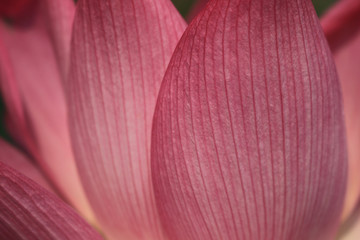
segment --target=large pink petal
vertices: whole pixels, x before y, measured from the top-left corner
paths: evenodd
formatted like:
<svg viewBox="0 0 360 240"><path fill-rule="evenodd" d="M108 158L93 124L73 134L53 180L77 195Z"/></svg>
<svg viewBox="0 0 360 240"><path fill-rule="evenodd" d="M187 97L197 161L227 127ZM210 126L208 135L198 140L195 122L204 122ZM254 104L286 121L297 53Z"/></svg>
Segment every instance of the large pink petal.
<svg viewBox="0 0 360 240"><path fill-rule="evenodd" d="M11 128L17 131L15 135L19 138L24 134L24 138L28 136L27 132L33 133L32 143L37 147L33 152L33 147L29 151L38 162L40 166L66 199L88 218L92 218L91 211L80 182L71 148L69 130L67 120L67 109L61 81L61 69L56 60L56 52L45 24L40 4L37 14L32 21L23 26L9 26L1 23L0 32L5 48L0 48L6 57L1 57L1 69L6 69L1 77L2 86L6 86L2 90L6 98L5 101L10 112L15 112L10 116L15 117L10 122ZM20 132L24 127L27 131Z"/></svg>
<svg viewBox="0 0 360 240"><path fill-rule="evenodd" d="M152 141L152 177L154 182L156 203L165 229L171 239L228 239L325 240L332 239L337 230L345 191L347 165L340 88L332 56L310 0L289 0L285 1L271 0L212 0L201 15L194 19L180 41L167 70L160 92L154 118Z"/></svg>
<svg viewBox="0 0 360 240"><path fill-rule="evenodd" d="M163 239L153 198L153 189L150 174L150 139L151 125L157 94L164 72L174 48L186 25L169 0L120 0L116 1L106 0L79 0L74 25L70 78L67 83L70 109L70 121L76 158L82 181L92 206L105 231L111 239Z"/></svg>
<svg viewBox="0 0 360 240"><path fill-rule="evenodd" d="M342 0L321 19L321 22L333 53L341 84L343 93L345 120L347 131L347 136L349 159L349 167L348 184L344 210L343 211L343 220L351 213L356 203L359 201L360 191L360 108L359 110L360 92L360 0Z"/></svg>
<svg viewBox="0 0 360 240"><path fill-rule="evenodd" d="M42 173L37 168L27 157L12 147L7 143L4 140L0 139L0 162L1 162L11 167L34 181L49 191L53 191L48 182L44 177Z"/></svg>
<svg viewBox="0 0 360 240"><path fill-rule="evenodd" d="M36 183L0 162L0 238L9 240L14 239L57 239L61 240L66 239L76 240L80 239L89 240L93 240L102 239L100 235L93 229L71 208L54 195L38 185Z"/></svg>

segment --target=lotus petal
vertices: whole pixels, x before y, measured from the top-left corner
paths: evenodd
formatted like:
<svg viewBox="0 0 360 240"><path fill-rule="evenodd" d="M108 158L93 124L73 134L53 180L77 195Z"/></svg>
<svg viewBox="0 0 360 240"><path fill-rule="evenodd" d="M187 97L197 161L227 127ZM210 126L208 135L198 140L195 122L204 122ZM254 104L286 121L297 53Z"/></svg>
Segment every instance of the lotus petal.
<svg viewBox="0 0 360 240"><path fill-rule="evenodd" d="M212 0L206 6L205 11L192 21L179 43L171 60L162 84L155 112L152 136L151 161L156 203L165 230L172 240L183 239L229 239L324 240L333 239L336 233L344 197L347 172L345 132L343 120L340 87L331 53L310 0L265 1L259 0Z"/></svg>
<svg viewBox="0 0 360 240"><path fill-rule="evenodd" d="M0 22L0 34L3 45L0 49L0 64L1 74L2 90L10 117L11 128L17 139L28 139L24 145L33 144L27 149L62 195L66 199L91 221L93 217L79 179L70 142L69 130L67 120L67 109L61 79L61 68L58 64L53 43L47 29L42 12L44 5L39 5L38 11L27 25L7 25Z"/></svg>
<svg viewBox="0 0 360 240"><path fill-rule="evenodd" d="M14 239L57 239L61 240L65 239L74 240L94 240L103 238L77 214L70 206L66 205L63 201L34 182L11 168L0 162L0 238L9 240Z"/></svg>
<svg viewBox="0 0 360 240"><path fill-rule="evenodd" d="M19 151L14 148L8 143L1 139L0 140L0 162L4 163L4 164L9 166L34 181L41 186L47 190L53 193L53 190L39 169L32 163L30 159L29 159Z"/></svg>
<svg viewBox="0 0 360 240"><path fill-rule="evenodd" d="M150 138L152 119L159 87L172 52L185 27L185 23L169 0L122 0L114 1L80 0L77 4L77 9L73 32L70 77L66 83L69 99L71 133L78 167L85 190L96 215L108 237L115 239L163 239L162 232L153 198L153 188L150 175Z"/></svg>

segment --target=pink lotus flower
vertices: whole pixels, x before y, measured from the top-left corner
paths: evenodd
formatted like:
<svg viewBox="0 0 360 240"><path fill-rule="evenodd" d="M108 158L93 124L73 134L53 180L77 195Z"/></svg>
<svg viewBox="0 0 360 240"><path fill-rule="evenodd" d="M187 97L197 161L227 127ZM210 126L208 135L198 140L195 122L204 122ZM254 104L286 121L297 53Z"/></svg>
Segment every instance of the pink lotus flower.
<svg viewBox="0 0 360 240"><path fill-rule="evenodd" d="M360 222L356 221L360 191L359 174L360 112L357 107L357 94L359 90L360 32L360 5L358 0L343 0L327 13L320 24L310 0L210 0L188 26L168 0L79 0L75 8L73 0L17 1L0 5L1 15L13 18L13 24L0 22L0 85L7 109L7 129L22 153L0 140L0 239L101 239L94 226L108 239L183 240L218 239L269 240L335 239L342 219L344 229L339 239L359 239Z"/></svg>

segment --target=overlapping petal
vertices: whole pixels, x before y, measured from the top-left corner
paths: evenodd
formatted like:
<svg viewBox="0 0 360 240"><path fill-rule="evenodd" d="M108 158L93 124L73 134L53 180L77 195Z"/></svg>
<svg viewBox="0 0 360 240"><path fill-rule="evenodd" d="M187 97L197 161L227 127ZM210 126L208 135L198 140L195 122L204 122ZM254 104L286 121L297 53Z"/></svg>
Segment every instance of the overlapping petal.
<svg viewBox="0 0 360 240"><path fill-rule="evenodd" d="M109 237L115 239L163 239L153 198L153 189L150 174L150 136L152 119L159 87L168 62L177 42L185 28L185 23L169 0L82 0L78 2L73 32L70 77L66 83L70 110L70 124L72 128L72 137L77 163L85 190L93 208L103 228Z"/></svg>
<svg viewBox="0 0 360 240"><path fill-rule="evenodd" d="M61 240L65 239L74 240L82 239L87 240L93 240L102 239L100 235L93 229L71 208L54 195L38 185L34 182L11 168L0 162L0 239L57 239Z"/></svg>
<svg viewBox="0 0 360 240"><path fill-rule="evenodd" d="M14 169L15 169L20 173L28 177L47 190L52 192L53 190L50 186L48 182L44 177L42 173L37 168L27 157L12 147L7 143L4 140L0 139L0 162L1 162L9 166Z"/></svg>
<svg viewBox="0 0 360 240"><path fill-rule="evenodd" d="M1 82L2 90L9 113L11 129L17 139L26 139L25 145L49 178L59 190L63 196L89 219L92 218L91 211L80 182L73 157L67 120L67 109L63 91L61 77L62 67L58 64L56 52L51 36L48 31L48 21L45 21L45 8L43 0L36 10L33 17L24 24L7 25L1 21L0 26L0 36L3 44L0 48L1 54ZM27 146L30 141L31 148Z"/></svg>
<svg viewBox="0 0 360 240"><path fill-rule="evenodd" d="M332 56L310 0L212 0L200 16L194 19L177 46L162 84L154 118L151 161L156 203L165 229L171 239L229 239L326 240L335 238L345 192L347 163L340 88Z"/></svg>
<svg viewBox="0 0 360 240"><path fill-rule="evenodd" d="M356 0L343 0L333 7L321 20L322 25L333 53L342 88L343 93L344 109L347 132L347 136L349 159L349 167L348 184L344 211L343 212L343 219L347 218L359 200L360 192L360 111L359 107L360 95L360 43L360 1Z"/></svg>

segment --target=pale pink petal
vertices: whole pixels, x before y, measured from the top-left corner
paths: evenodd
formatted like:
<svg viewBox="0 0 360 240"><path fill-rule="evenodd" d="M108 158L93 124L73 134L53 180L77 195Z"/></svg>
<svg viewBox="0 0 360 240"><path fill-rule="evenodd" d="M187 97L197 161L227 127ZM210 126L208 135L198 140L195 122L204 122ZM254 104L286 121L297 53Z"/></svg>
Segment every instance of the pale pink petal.
<svg viewBox="0 0 360 240"><path fill-rule="evenodd" d="M342 0L329 11L321 20L322 25L333 53L343 93L344 108L345 116L345 123L347 131L347 135L349 162L349 168L347 194L345 200L345 207L343 211L343 221L347 218L353 209L355 205L359 200L360 192L360 111L359 107L360 95L360 0Z"/></svg>
<svg viewBox="0 0 360 240"><path fill-rule="evenodd" d="M49 191L53 192L53 190L50 186L48 182L43 175L39 170L33 163L33 162L19 151L18 151L14 148L8 143L7 144L4 140L0 139L0 162L1 162L11 167L34 181Z"/></svg>
<svg viewBox="0 0 360 240"><path fill-rule="evenodd" d="M347 163L340 88L332 56L310 0L289 0L285 1L271 0L212 0L198 17L194 19L177 46L162 84L155 113L152 140L152 174L155 190L155 198L164 228L172 240L224 239L261 240L273 239L280 240L327 240L335 238L345 192Z"/></svg>
<svg viewBox="0 0 360 240"><path fill-rule="evenodd" d="M90 226L70 207L57 197L26 177L0 162L0 239L5 239L9 240L16 239L25 239L29 240L42 239L76 240L80 239L89 240L95 240L103 238Z"/></svg>
<svg viewBox="0 0 360 240"><path fill-rule="evenodd" d="M150 139L151 125L157 94L164 72L174 48L185 27L184 22L169 0L121 0L117 1L103 0L80 0L77 4L77 11L74 24L70 79L66 82L69 99L71 132L77 163L83 184L95 213L109 237L115 239L163 239L153 198L153 189L150 174Z"/></svg>
<svg viewBox="0 0 360 240"><path fill-rule="evenodd" d="M43 17L39 14L26 26L10 26L0 23L0 36L5 47L0 50L7 52L6 58L1 58L0 68L5 70L1 77L2 89L7 107L10 112L17 111L12 115L17 117L11 123L11 129L19 128L16 135L20 138L24 127L33 135L32 142L36 146L36 151L29 151L38 162L43 171L54 184L62 195L83 214L88 218L92 218L90 208L82 188L73 157L67 121L67 110L60 75L61 71L56 60L56 54L48 33L43 25Z"/></svg>

